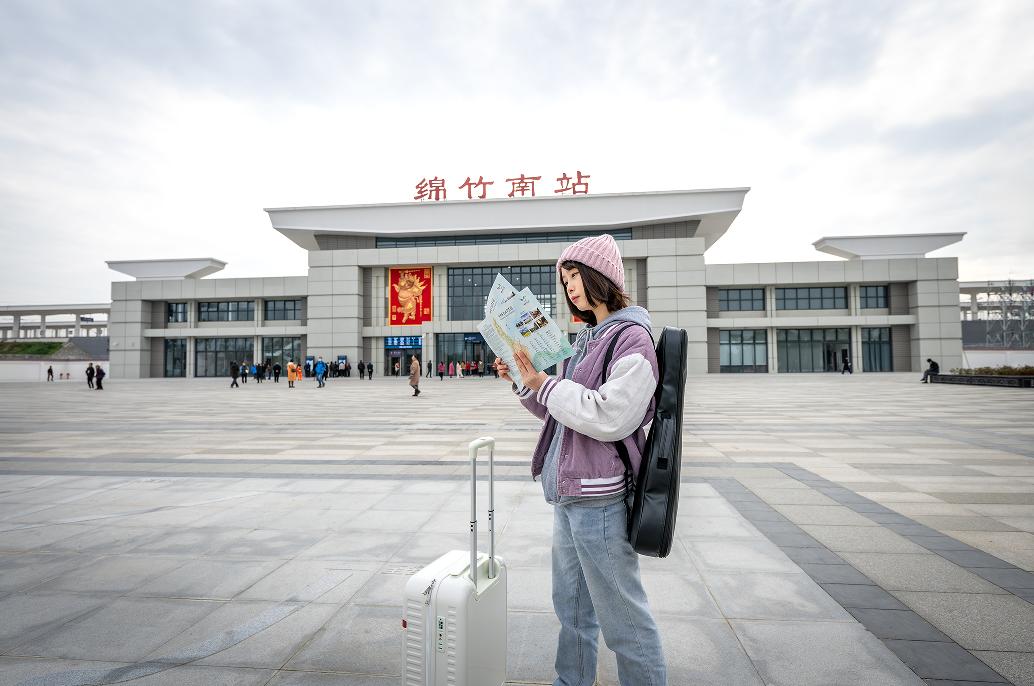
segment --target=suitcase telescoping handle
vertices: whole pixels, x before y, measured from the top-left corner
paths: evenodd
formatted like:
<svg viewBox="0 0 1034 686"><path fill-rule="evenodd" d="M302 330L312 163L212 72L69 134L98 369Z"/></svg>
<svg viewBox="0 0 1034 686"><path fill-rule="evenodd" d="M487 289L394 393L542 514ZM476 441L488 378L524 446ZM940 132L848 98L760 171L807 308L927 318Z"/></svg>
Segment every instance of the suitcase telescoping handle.
<svg viewBox="0 0 1034 686"><path fill-rule="evenodd" d="M477 582L477 490L477 454L480 449L487 446L489 450L489 498L488 523L490 539L489 548L489 564L488 575L490 579L496 577L494 548L495 550L494 523L494 453L495 439L490 437L480 437L470 442L468 449L471 466L471 491L470 552L471 559L470 568L470 577L476 588Z"/></svg>

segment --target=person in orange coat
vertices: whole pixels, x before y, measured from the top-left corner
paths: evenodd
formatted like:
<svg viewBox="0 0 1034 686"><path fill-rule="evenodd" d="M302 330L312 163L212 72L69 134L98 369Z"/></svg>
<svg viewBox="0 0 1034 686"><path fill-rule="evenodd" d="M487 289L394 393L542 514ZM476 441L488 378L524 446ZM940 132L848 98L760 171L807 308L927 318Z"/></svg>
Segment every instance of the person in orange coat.
<svg viewBox="0 0 1034 686"><path fill-rule="evenodd" d="M292 361L294 360L289 360L287 367L288 388L294 388L294 382L297 377L297 370L298 366Z"/></svg>

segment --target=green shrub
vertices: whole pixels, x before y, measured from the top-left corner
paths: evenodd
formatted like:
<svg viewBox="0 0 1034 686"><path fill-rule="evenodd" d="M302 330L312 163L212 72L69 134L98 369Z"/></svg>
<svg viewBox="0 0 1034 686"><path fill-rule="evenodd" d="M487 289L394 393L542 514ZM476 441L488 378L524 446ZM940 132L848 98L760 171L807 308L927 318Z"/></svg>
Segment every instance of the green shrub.
<svg viewBox="0 0 1034 686"><path fill-rule="evenodd" d="M1008 366L990 367L984 367L969 369L952 369L951 374L968 375L1016 376L1034 376L1034 366L1027 366L1017 367Z"/></svg>
<svg viewBox="0 0 1034 686"><path fill-rule="evenodd" d="M51 355L61 348L64 343L58 342L41 342L37 341L33 342L9 341L0 343L0 355L31 355L42 356Z"/></svg>

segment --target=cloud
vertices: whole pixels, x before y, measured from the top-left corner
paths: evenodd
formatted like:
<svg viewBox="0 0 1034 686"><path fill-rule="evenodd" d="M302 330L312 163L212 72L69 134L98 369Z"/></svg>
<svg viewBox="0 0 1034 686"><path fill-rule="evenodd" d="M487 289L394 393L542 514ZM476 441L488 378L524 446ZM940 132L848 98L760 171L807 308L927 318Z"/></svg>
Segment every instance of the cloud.
<svg viewBox="0 0 1034 686"><path fill-rule="evenodd" d="M271 229L261 207L406 201L419 178L438 174L456 186L469 174L501 179L514 174L591 173L593 193L752 185L744 211L731 230L707 255L710 262L826 259L810 246L821 235L966 230L968 239L945 252L960 255L963 278L991 278L1028 269L1032 255L1032 108L1034 7L1027 3L874 2L524 3L138 2L7 2L0 5L0 234L8 252L0 302L105 301L113 278L103 260L208 255L230 262L224 276L305 274L305 253Z"/></svg>

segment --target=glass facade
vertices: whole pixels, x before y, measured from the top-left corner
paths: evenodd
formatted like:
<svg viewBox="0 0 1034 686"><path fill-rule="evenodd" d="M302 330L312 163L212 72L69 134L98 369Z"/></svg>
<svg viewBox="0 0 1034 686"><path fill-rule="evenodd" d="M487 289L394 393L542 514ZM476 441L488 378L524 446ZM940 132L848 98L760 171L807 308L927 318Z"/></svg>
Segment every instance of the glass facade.
<svg viewBox="0 0 1034 686"><path fill-rule="evenodd" d="M850 328L830 328L828 329L781 329L776 331L778 367L778 372L808 372L841 371L845 362L851 358Z"/></svg>
<svg viewBox="0 0 1034 686"><path fill-rule="evenodd" d="M268 321L301 320L301 301L296 299L291 300L266 300L264 304L264 318Z"/></svg>
<svg viewBox="0 0 1034 686"><path fill-rule="evenodd" d="M768 372L768 361L767 338L766 329L748 329L742 330L720 330L720 373Z"/></svg>
<svg viewBox="0 0 1034 686"><path fill-rule="evenodd" d="M622 230L598 231L533 233L523 233L517 232L502 234L463 236L403 237L376 237L376 248L422 247L441 246L517 244L526 243L575 242L580 239L605 233L610 235L616 240L632 240L632 229L620 229Z"/></svg>
<svg viewBox="0 0 1034 686"><path fill-rule="evenodd" d="M847 309L846 287L811 287L807 288L776 288L776 310L782 310Z"/></svg>
<svg viewBox="0 0 1034 686"><path fill-rule="evenodd" d="M501 274L518 290L528 287L541 303L545 314L554 317L556 305L557 274L554 265L535 265L534 266L496 267L457 267L448 269L448 319L452 321L467 320L481 321L484 317L484 309L488 295L497 273Z"/></svg>
<svg viewBox="0 0 1034 686"><path fill-rule="evenodd" d="M476 362L481 361L486 365L494 361L495 356L479 333L452 333L448 334L437 334L435 338L437 359L433 360L436 366L439 361L445 362L446 368L450 362L456 363L466 361Z"/></svg>
<svg viewBox="0 0 1034 686"><path fill-rule="evenodd" d="M176 339L164 339L164 377L169 378L186 377L186 339L180 338Z"/></svg>
<svg viewBox="0 0 1034 686"><path fill-rule="evenodd" d="M223 321L254 321L254 301L250 300L243 301L198 302L198 320L202 322Z"/></svg>
<svg viewBox="0 0 1034 686"><path fill-rule="evenodd" d="M720 289L718 294L720 311L765 311L764 294L764 289Z"/></svg>
<svg viewBox="0 0 1034 686"><path fill-rule="evenodd" d="M179 323L187 321L187 303L183 302L169 302L167 305L167 323Z"/></svg>
<svg viewBox="0 0 1034 686"><path fill-rule="evenodd" d="M861 286L859 290L860 294L860 307L864 309L884 308L888 307L888 286Z"/></svg>
<svg viewBox="0 0 1034 686"><path fill-rule="evenodd" d="M262 346L263 360L269 359L275 364L280 364L285 374L288 361L303 362L302 355L301 337L262 337Z"/></svg>
<svg viewBox="0 0 1034 686"><path fill-rule="evenodd" d="M254 339L250 337L236 337L232 338L195 338L195 377L209 377L228 376L230 363L235 361L239 364L243 362L253 362L254 352L253 344Z"/></svg>
<svg viewBox="0 0 1034 686"><path fill-rule="evenodd" d="M863 368L865 372L893 372L891 345L891 332L889 327L861 328L861 334L863 358Z"/></svg>

